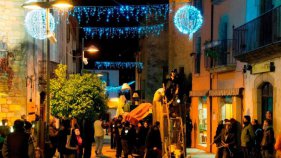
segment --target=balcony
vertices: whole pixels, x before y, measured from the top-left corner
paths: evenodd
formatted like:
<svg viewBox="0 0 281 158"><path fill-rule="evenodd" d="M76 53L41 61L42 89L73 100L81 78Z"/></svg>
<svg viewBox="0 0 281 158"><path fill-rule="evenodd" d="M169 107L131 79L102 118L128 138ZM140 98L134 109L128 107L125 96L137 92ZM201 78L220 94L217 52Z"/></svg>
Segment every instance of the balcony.
<svg viewBox="0 0 281 158"><path fill-rule="evenodd" d="M236 66L236 61L232 53L233 53L233 49L232 44L233 44L233 40L221 40L217 41L214 41L210 43L206 43L204 46L205 52L205 67L208 68L212 68L210 69L216 72L230 71L235 70ZM212 61L212 65L211 63Z"/></svg>
<svg viewBox="0 0 281 158"><path fill-rule="evenodd" d="M281 57L281 50L280 52L281 44L281 5L267 12L255 19L239 27L234 29L233 33L234 43L234 55L236 59L245 62L250 62L248 63L263 61L277 57Z"/></svg>

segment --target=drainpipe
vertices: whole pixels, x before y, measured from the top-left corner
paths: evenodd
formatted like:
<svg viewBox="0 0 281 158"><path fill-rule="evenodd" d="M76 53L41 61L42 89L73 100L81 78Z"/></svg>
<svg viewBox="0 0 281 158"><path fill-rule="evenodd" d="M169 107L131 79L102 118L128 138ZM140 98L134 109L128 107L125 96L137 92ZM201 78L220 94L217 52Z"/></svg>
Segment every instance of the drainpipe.
<svg viewBox="0 0 281 158"><path fill-rule="evenodd" d="M209 96L210 106L210 124L211 122L210 129L210 152L212 152L212 143L213 139L211 138L213 137L212 134L212 121L213 117L211 116L213 115L212 112L213 111L212 108L212 96ZM214 21L214 6L211 0L212 5L211 3L211 42L213 42L213 30L214 24L213 19ZM211 59L210 64L210 90L212 90L212 81L213 73L212 75L213 62L213 58L209 58Z"/></svg>

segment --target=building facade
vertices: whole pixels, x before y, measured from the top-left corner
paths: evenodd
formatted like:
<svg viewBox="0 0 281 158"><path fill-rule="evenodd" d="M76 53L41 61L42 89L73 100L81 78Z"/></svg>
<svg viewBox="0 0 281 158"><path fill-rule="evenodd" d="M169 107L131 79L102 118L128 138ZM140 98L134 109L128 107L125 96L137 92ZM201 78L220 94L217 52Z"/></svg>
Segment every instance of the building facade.
<svg viewBox="0 0 281 158"><path fill-rule="evenodd" d="M233 56L233 44L234 40L232 36L233 32L233 27L243 24L245 21L246 0L228 1L209 1L195 0L193 5L202 11L204 22L201 30L196 33L193 38L194 44L193 48L194 52L192 56L194 60L193 66L192 85L192 90L189 95L192 99L190 113L193 125L192 140L192 146L210 152L214 152L217 150L215 145L212 144L218 124L221 120L233 118L240 122L241 122L243 111L244 88L243 73L243 64L240 62L235 60Z"/></svg>
<svg viewBox="0 0 281 158"><path fill-rule="evenodd" d="M281 85L280 80L281 53L280 49L281 33L281 15L280 17L281 9L281 1L277 0L260 0L262 1L247 0L246 22L241 25L234 28L234 37L236 40L234 48L234 54L236 59L245 63L244 66L244 82L245 94L244 101L245 99L244 114L248 115L262 123L265 118L266 111L271 111L273 114L273 126L275 133L281 133L281 118L277 116L281 108L280 94Z"/></svg>
<svg viewBox="0 0 281 158"><path fill-rule="evenodd" d="M21 7L23 6L24 0L0 0L0 9L2 13L0 17L0 66L1 64L0 75L1 80L0 85L0 120L7 120L9 126L13 124L14 120L21 118L22 115L26 115L31 120L35 120L35 114L40 115L40 93L46 88L46 50L47 44L46 40L36 40L27 34L24 23L25 16L28 11ZM58 42L50 45L50 62L51 68L50 73L53 71L58 63L62 63L68 65L68 73L74 73L78 72L78 66L79 58L73 58L76 54L79 49L79 37L78 24L76 20L71 18L70 17L67 23L67 15L62 16L53 12L55 20L61 19L56 24L55 34Z"/></svg>

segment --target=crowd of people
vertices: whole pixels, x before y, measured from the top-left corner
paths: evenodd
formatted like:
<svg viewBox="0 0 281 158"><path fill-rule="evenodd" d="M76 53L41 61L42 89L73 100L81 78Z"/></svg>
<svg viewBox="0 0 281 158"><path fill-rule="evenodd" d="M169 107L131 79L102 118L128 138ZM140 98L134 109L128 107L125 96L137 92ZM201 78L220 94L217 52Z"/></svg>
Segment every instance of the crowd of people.
<svg viewBox="0 0 281 158"><path fill-rule="evenodd" d="M147 121L141 122L140 121L136 127L132 124L123 120L122 116L117 117L119 118L113 120L110 126L111 134L111 147L112 149L116 149L116 156L117 158L121 157L122 150L125 158L127 158L129 154L130 155L138 155L138 157L154 158L158 158L161 157L162 153L162 145L160 132L159 127L160 126L159 122L157 122L152 126L151 127Z"/></svg>
<svg viewBox="0 0 281 158"><path fill-rule="evenodd" d="M243 123L242 127L239 122L234 119L229 119L231 120L226 119L220 122L217 128L215 137L214 138L214 142L218 149L216 154L216 158L231 158L235 157L244 158L248 158L252 157L259 158L281 158L281 137L279 134L275 140L272 118L272 114L269 110L266 114L266 118L263 122L263 125L260 125L257 119L251 120L251 116L245 115L243 118Z"/></svg>

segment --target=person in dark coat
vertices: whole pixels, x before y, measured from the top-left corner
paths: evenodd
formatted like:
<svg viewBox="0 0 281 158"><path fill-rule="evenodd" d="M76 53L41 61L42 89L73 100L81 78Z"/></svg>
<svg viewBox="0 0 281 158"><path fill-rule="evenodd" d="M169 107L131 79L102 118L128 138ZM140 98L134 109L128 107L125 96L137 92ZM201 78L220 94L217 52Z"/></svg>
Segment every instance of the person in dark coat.
<svg viewBox="0 0 281 158"><path fill-rule="evenodd" d="M258 120L254 119L252 122L253 129L255 134L254 144L253 155L255 158L259 158L263 157L261 155L261 146L260 146L263 136L263 130L259 123L258 124Z"/></svg>
<svg viewBox="0 0 281 158"><path fill-rule="evenodd" d="M122 150L121 137L122 127L123 129L122 124L120 120L117 120L115 124L115 132L116 148L116 156L117 158L121 157Z"/></svg>
<svg viewBox="0 0 281 158"><path fill-rule="evenodd" d="M141 156L142 157L144 156L145 152L145 148L146 138L149 130L149 126L147 121L145 121L139 128L138 136L139 142L138 140L139 146L139 153Z"/></svg>
<svg viewBox="0 0 281 158"><path fill-rule="evenodd" d="M136 150L135 151L136 147L136 136L137 138L136 130L135 126L132 124L130 124L128 135L128 144L129 154L133 154Z"/></svg>
<svg viewBox="0 0 281 158"><path fill-rule="evenodd" d="M263 137L261 143L261 149L262 157L265 158L274 158L274 142L275 144L274 132L272 126L272 121L268 119L266 119L265 121L264 119L263 130Z"/></svg>
<svg viewBox="0 0 281 158"><path fill-rule="evenodd" d="M231 127L232 127L230 122L226 122L225 124L225 128L222 132L221 143L222 153L222 157L220 158L230 158L234 157L234 152L236 144L236 139L235 135L232 130L231 132Z"/></svg>
<svg viewBox="0 0 281 158"><path fill-rule="evenodd" d="M115 131L115 125L116 119L114 118L110 123L110 128L111 138L110 136L111 140L110 138L111 142L111 149L115 149L116 148L116 144Z"/></svg>
<svg viewBox="0 0 281 158"><path fill-rule="evenodd" d="M222 132L224 128L223 120L221 121L220 121L217 127L216 131L216 135L214 136L214 140L213 144L216 144L217 150L216 154L216 158L217 158L221 157L223 153L222 148L219 148L221 145Z"/></svg>
<svg viewBox="0 0 281 158"><path fill-rule="evenodd" d="M62 123L62 127L60 131L59 130L58 139L58 148L60 153L62 157L67 158L74 158L77 152L77 149L72 149L74 150L68 149L66 147L67 139L67 135L70 135L71 133L70 145L71 147L76 148L78 143L76 139L75 133L73 129L72 132L70 128L70 124L69 120L64 120Z"/></svg>
<svg viewBox="0 0 281 158"><path fill-rule="evenodd" d="M24 121L20 120L16 120L14 123L14 132L9 134L5 140L2 148L2 152L3 158L29 158L28 147L29 149L29 144L33 143L31 138L29 134L25 132L24 125Z"/></svg>
<svg viewBox="0 0 281 158"><path fill-rule="evenodd" d="M128 122L127 121L122 129L121 134L121 139L122 149L124 154L124 158L128 158L129 152L129 141L130 137L129 135L130 127L130 123Z"/></svg>
<svg viewBox="0 0 281 158"><path fill-rule="evenodd" d="M162 147L161 136L158 124L157 124L153 126L148 133L146 140L146 147L147 149L146 158L161 158L162 156Z"/></svg>

